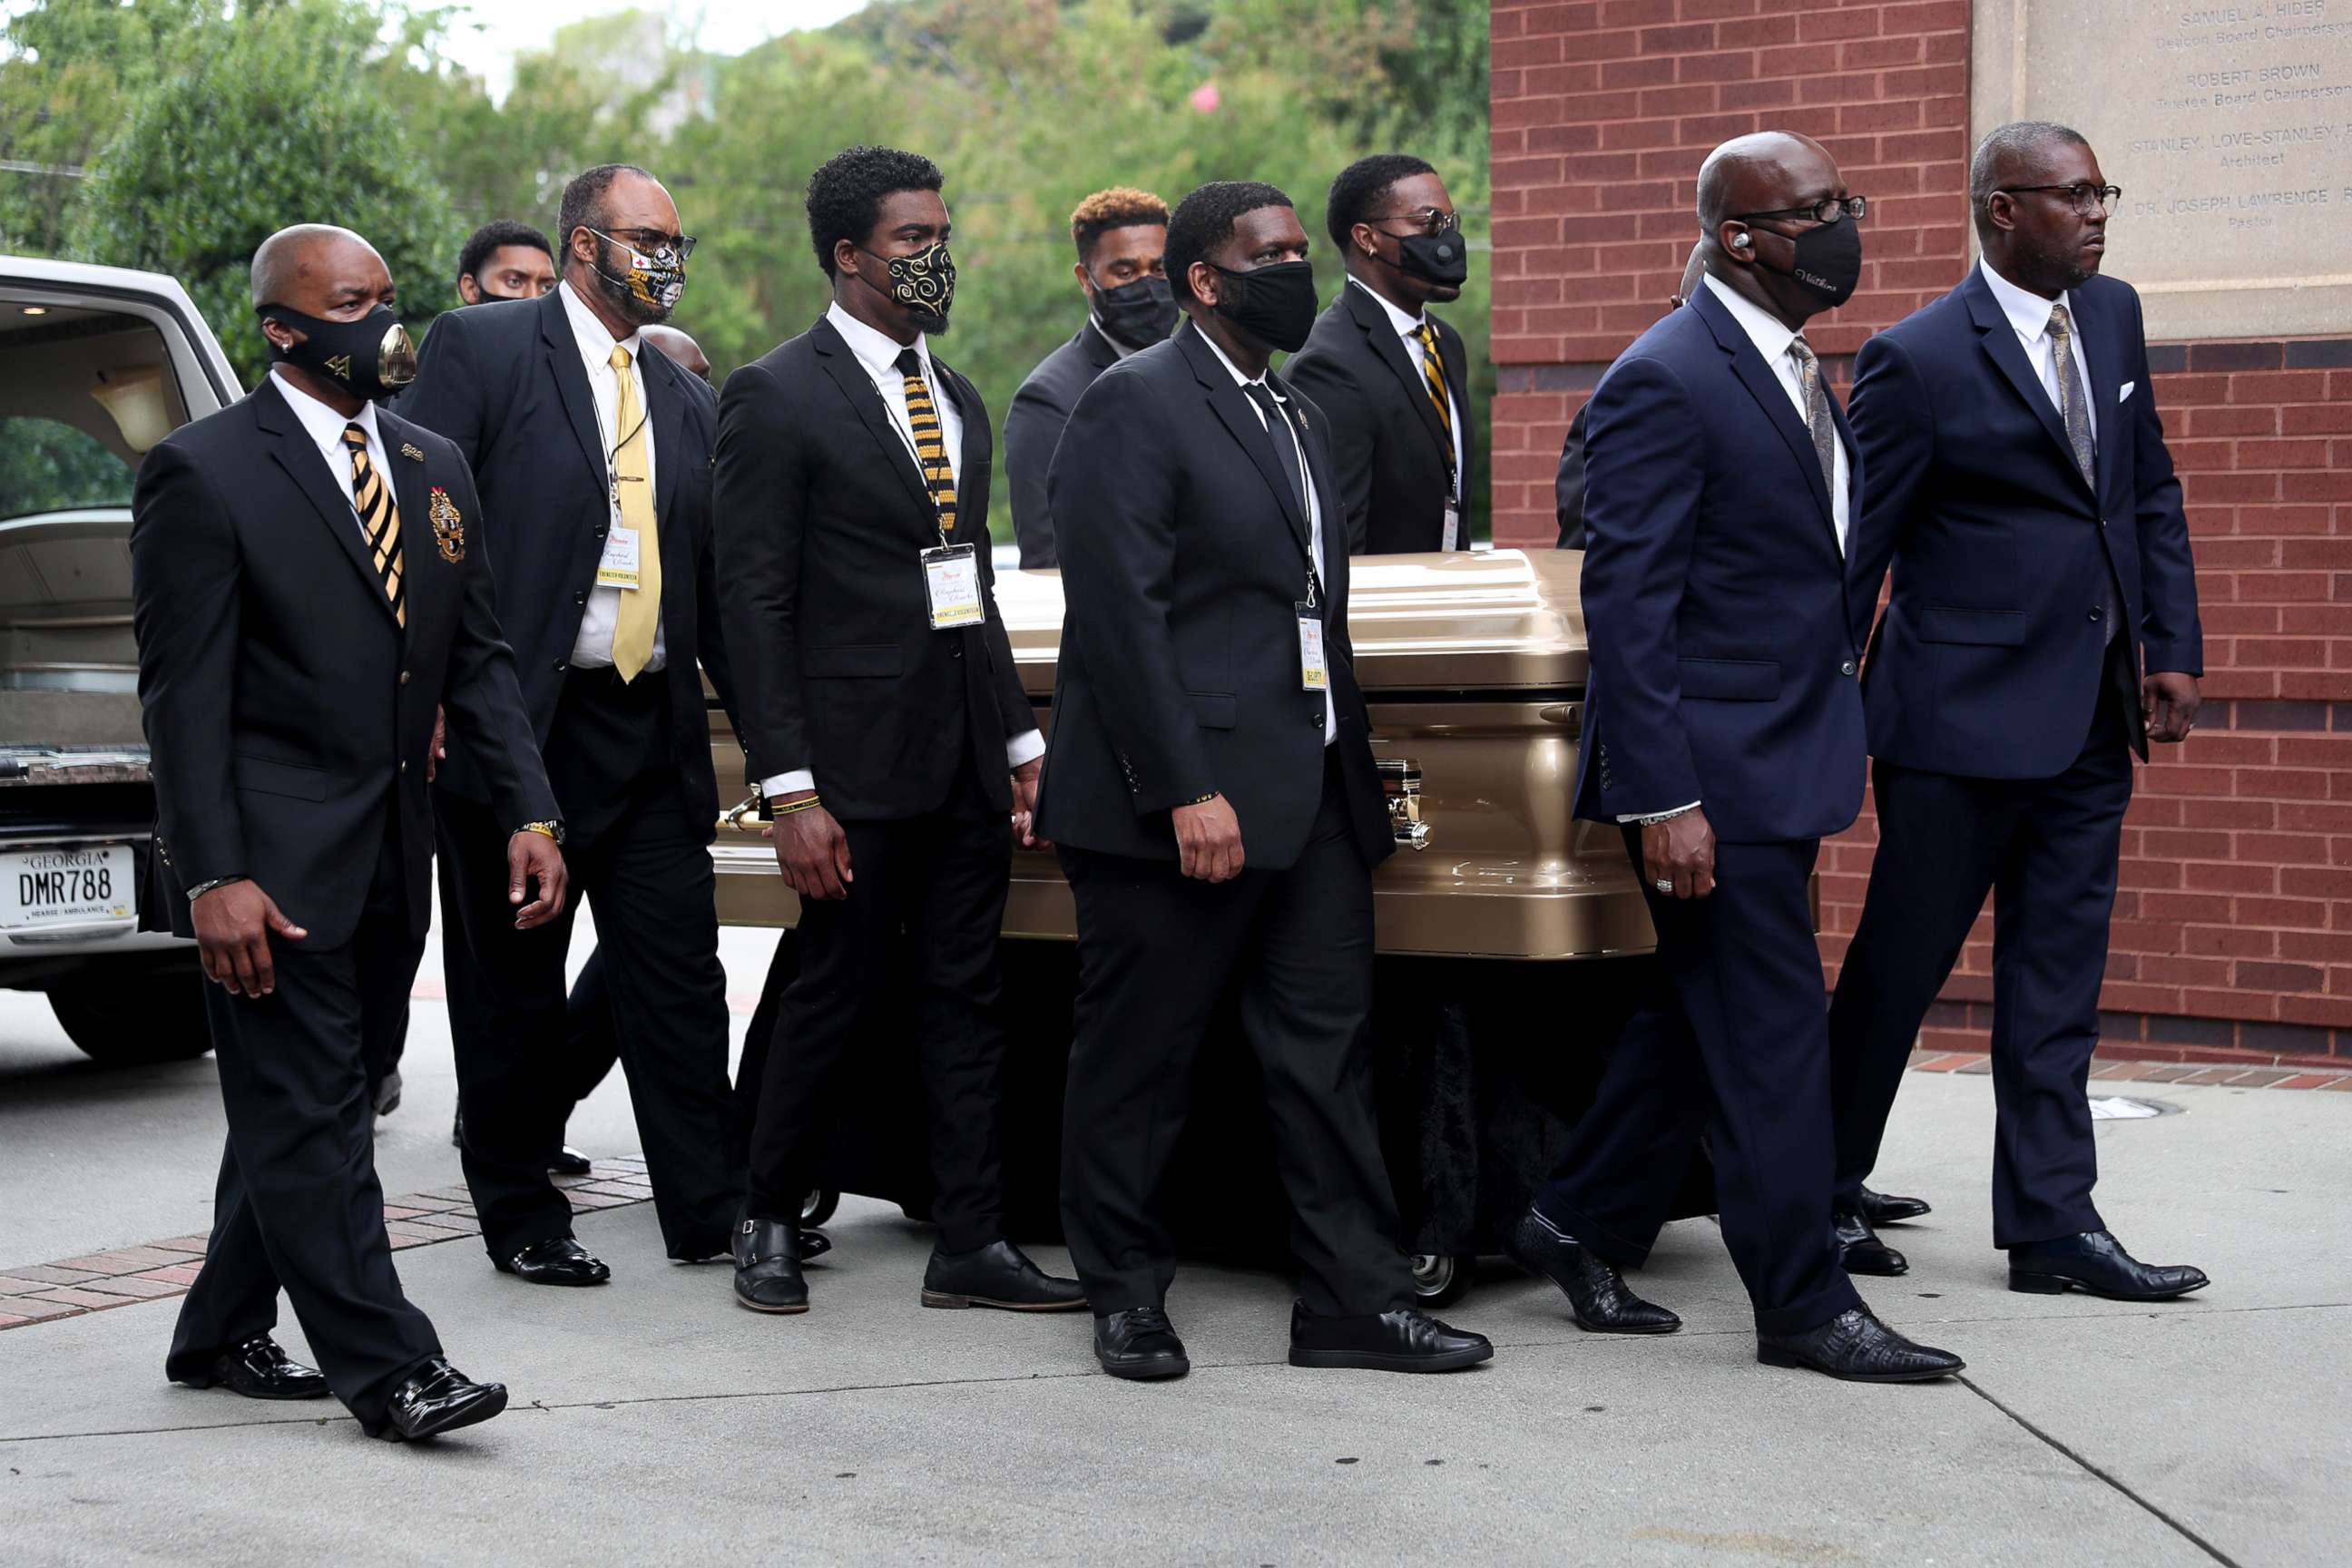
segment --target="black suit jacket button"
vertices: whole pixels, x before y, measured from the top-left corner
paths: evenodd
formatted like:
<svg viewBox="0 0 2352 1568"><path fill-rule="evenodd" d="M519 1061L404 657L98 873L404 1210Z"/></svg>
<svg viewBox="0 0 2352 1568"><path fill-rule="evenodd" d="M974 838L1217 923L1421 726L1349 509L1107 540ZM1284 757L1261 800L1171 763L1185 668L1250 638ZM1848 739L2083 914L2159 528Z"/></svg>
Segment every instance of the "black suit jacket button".
<svg viewBox="0 0 2352 1568"><path fill-rule="evenodd" d="M1856 673L1857 667L1855 661L1848 659L1842 662L1840 668L1841 676L1851 677Z"/></svg>
<svg viewBox="0 0 2352 1568"><path fill-rule="evenodd" d="M411 682L411 672L403 669L399 674L398 681L401 686L405 687Z"/></svg>
<svg viewBox="0 0 2352 1568"><path fill-rule="evenodd" d="M404 774L408 772L408 763L404 759L398 763L398 772Z"/></svg>
<svg viewBox="0 0 2352 1568"><path fill-rule="evenodd" d="M960 643L950 647L950 658L961 659L963 656L963 649Z"/></svg>
<svg viewBox="0 0 2352 1568"><path fill-rule="evenodd" d="M2101 621L2103 617L2103 613L2101 609L2095 606L2088 613L2088 620L2094 623Z"/></svg>
<svg viewBox="0 0 2352 1568"><path fill-rule="evenodd" d="M552 669L559 673L565 671L567 668L567 661L560 658L552 661Z"/></svg>
<svg viewBox="0 0 2352 1568"><path fill-rule="evenodd" d="M583 605L587 595L585 590L575 591L574 599L575 605Z"/></svg>

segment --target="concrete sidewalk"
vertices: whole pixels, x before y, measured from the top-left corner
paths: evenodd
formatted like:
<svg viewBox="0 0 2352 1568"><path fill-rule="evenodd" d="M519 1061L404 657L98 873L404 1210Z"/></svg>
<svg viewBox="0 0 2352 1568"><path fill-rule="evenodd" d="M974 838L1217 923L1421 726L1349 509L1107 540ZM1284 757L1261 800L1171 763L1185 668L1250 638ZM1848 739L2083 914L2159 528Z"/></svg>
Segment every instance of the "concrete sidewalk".
<svg viewBox="0 0 2352 1568"><path fill-rule="evenodd" d="M2352 1532L2352 1423L2344 1411L2352 1280L2341 1194L2352 1182L2352 1096L2169 1087L2189 1114L2100 1127L2107 1217L2145 1257L2200 1263L2217 1285L2164 1309L2009 1294L1989 1240L1990 1084L1982 1078L1912 1074L1897 1113L1888 1184L1936 1198L1937 1215L1895 1234L1914 1273L1864 1289L1887 1319L1970 1360L1967 1381L1926 1388L1863 1388L1756 1366L1744 1300L1709 1222L1673 1226L1641 1285L1689 1320L1684 1334L1646 1342L1579 1334L1552 1291L1501 1269L1448 1316L1498 1341L1492 1366L1444 1379L1302 1372L1283 1365L1288 1292L1274 1277L1191 1267L1170 1300L1197 1370L1174 1385L1122 1385L1093 1372L1084 1319L924 1311L915 1300L929 1235L877 1204L845 1202L807 1317L767 1320L733 1308L724 1268L667 1264L645 1207L583 1216L581 1234L618 1275L604 1290L539 1291L495 1275L469 1240L402 1253L403 1274L465 1370L509 1383L517 1405L499 1421L423 1449L371 1443L333 1406L262 1406L160 1382L172 1303L146 1304L0 1334L0 1484L8 1563L2335 1563Z"/></svg>

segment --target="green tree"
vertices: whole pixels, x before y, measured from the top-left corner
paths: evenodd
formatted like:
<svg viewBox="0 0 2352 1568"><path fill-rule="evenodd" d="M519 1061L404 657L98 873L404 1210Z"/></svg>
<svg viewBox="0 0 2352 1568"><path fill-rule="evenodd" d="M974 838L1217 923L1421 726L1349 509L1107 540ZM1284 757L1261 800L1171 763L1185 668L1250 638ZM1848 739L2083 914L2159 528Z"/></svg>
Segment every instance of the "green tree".
<svg viewBox="0 0 2352 1568"><path fill-rule="evenodd" d="M247 277L251 254L267 235L293 222L331 221L358 231L375 246L412 300L404 313L415 331L451 299L436 284L462 236L446 192L418 156L372 68L382 10L329 0L289 0L190 28L179 37L162 72L92 168L71 228L70 252L80 259L167 272L184 283L248 383L267 372L268 353L252 322Z"/></svg>

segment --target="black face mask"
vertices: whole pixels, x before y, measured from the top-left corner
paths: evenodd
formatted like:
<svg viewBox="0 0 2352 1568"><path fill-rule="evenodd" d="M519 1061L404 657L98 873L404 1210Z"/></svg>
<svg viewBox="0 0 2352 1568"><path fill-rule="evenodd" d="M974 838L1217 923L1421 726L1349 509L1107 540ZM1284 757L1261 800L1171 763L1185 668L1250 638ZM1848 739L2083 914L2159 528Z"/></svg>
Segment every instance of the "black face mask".
<svg viewBox="0 0 2352 1568"><path fill-rule="evenodd" d="M1105 288L1094 282L1090 272L1087 279L1093 286L1094 313L1103 331L1118 342L1131 349L1140 349L1167 339L1173 329L1179 313L1169 281L1163 277L1147 276L1118 287Z"/></svg>
<svg viewBox="0 0 2352 1568"><path fill-rule="evenodd" d="M947 332L958 272L946 241L942 240L911 255L883 257L869 251L864 253L886 263L890 281L888 289L877 290L906 309L919 330L930 336Z"/></svg>
<svg viewBox="0 0 2352 1568"><path fill-rule="evenodd" d="M1769 266L1758 254L1758 266L1790 278L1834 309L1847 301L1855 291L1861 276L1863 250L1858 224L1851 218L1811 227L1790 239L1795 253L1792 266L1785 269Z"/></svg>
<svg viewBox="0 0 2352 1568"><path fill-rule="evenodd" d="M1240 284L1238 300L1222 297L1215 309L1272 350L1293 353L1305 345L1312 331L1318 305L1311 263L1303 260L1271 264L1242 272L1211 265L1229 283ZM1222 292L1228 297L1234 291L1229 288Z"/></svg>
<svg viewBox="0 0 2352 1568"><path fill-rule="evenodd" d="M1420 233L1398 237L1400 260L1389 264L1403 275L1443 287L1459 289L1466 279L1468 268L1466 246L1458 229L1438 235Z"/></svg>
<svg viewBox="0 0 2352 1568"><path fill-rule="evenodd" d="M315 318L279 304L260 306L257 315L306 333L305 341L289 348L270 343L273 360L303 367L340 385L364 401L376 401L405 385L415 378L417 362L413 342L390 305L380 304L359 320L341 321Z"/></svg>

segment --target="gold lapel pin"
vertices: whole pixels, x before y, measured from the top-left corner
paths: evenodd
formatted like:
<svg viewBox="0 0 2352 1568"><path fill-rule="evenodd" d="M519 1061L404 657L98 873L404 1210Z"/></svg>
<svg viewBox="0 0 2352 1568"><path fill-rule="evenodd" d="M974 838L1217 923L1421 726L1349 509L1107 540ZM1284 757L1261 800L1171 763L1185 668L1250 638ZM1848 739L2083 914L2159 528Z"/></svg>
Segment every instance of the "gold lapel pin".
<svg viewBox="0 0 2352 1568"><path fill-rule="evenodd" d="M403 457L422 462L425 458L425 455L421 449L413 444L404 443L401 448Z"/></svg>

